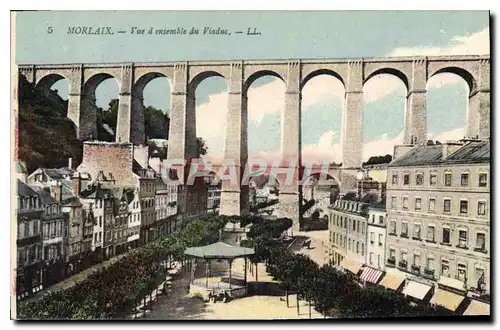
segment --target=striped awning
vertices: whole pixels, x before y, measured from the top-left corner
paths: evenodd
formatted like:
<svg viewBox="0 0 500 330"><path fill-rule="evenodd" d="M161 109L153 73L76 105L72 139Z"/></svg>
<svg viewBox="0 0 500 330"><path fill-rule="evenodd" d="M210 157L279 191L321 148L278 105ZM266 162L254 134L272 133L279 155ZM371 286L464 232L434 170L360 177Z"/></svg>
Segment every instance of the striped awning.
<svg viewBox="0 0 500 330"><path fill-rule="evenodd" d="M340 264L341 267L348 270L354 274L357 275L359 272L361 268L361 263L352 259L345 257Z"/></svg>
<svg viewBox="0 0 500 330"><path fill-rule="evenodd" d="M490 305L486 303L473 299L470 303L463 315L490 315Z"/></svg>
<svg viewBox="0 0 500 330"><path fill-rule="evenodd" d="M413 281L409 280L407 286L403 289L403 294L416 298L420 300L423 300L430 290L431 286Z"/></svg>
<svg viewBox="0 0 500 330"><path fill-rule="evenodd" d="M360 277L364 281L376 284L379 280L382 274L382 271L369 267L365 266L367 267L364 267L363 271Z"/></svg>
<svg viewBox="0 0 500 330"><path fill-rule="evenodd" d="M462 291L466 291L465 283L463 281L456 279L444 276L440 276L440 278L438 282L438 284Z"/></svg>
<svg viewBox="0 0 500 330"><path fill-rule="evenodd" d="M399 275L391 273L386 273L385 277L383 279L380 284L381 285L389 289L395 290L396 291L401 285L406 278L404 275Z"/></svg>
<svg viewBox="0 0 500 330"><path fill-rule="evenodd" d="M443 290L438 288L435 293L431 300L431 304L435 304L440 305L452 311L455 311L465 298L465 297L454 293L449 291Z"/></svg>

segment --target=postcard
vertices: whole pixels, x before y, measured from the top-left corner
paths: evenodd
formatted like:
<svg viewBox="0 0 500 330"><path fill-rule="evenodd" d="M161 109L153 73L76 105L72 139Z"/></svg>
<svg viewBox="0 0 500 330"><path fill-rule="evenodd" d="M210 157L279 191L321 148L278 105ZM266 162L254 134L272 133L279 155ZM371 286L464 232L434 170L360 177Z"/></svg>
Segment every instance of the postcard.
<svg viewBox="0 0 500 330"><path fill-rule="evenodd" d="M18 320L259 320L319 319L330 321L364 319L490 320L491 254L490 149L490 12L480 11L12 11L12 192L11 242L12 246L11 318Z"/></svg>

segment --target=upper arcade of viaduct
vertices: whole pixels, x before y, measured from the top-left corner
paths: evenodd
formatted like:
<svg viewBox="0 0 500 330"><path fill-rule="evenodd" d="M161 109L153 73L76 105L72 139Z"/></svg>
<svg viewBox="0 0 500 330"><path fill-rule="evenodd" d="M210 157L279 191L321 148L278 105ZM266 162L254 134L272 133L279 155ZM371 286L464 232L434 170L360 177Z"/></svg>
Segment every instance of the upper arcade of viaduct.
<svg viewBox="0 0 500 330"><path fill-rule="evenodd" d="M481 109L489 106L490 78L490 56L461 56L396 57L380 58L284 60L211 61L108 64L77 64L19 65L19 71L26 79L42 88L48 89L58 80L65 78L69 81L69 108L68 115L76 124L80 135L87 135L92 128L81 122L80 103L90 102L95 104L95 90L102 81L112 77L119 83L120 103L128 108L135 98L142 104L144 87L155 77L167 77L171 83L171 94L185 94L190 99L194 99L194 92L198 84L206 78L214 76L225 78L228 84L229 93L241 93L245 96L248 89L252 82L265 75L271 75L281 79L285 84L287 93L300 93L307 81L320 74L328 74L337 78L343 83L346 93L362 93L364 83L378 74L390 74L399 78L406 85L408 100L405 128L405 143L426 141L426 127L422 127L421 123L411 123L418 116L425 120L425 100L420 100L425 94L427 81L434 75L445 72L457 74L464 79L468 86L470 94L469 108L473 110L469 115L467 129L467 136L489 137L489 121ZM145 132L130 130L130 122L117 129L121 141L129 141L140 144ZM474 97L478 94L484 94L484 97Z"/></svg>
<svg viewBox="0 0 500 330"><path fill-rule="evenodd" d="M172 159L188 159L196 157L196 130L195 91L198 84L208 77L217 76L225 78L228 86L228 103L225 144L225 159L233 160L240 173L248 160L247 131L248 122L247 91L251 84L260 77L270 75L280 78L285 84L284 108L281 124L281 166L295 169L294 176L298 177L301 161L301 92L307 81L320 74L332 75L341 81L345 89L341 126L342 164L338 179L341 190L346 191L356 188L356 171L361 167L362 142L363 85L371 78L379 74L391 74L401 79L407 89L404 130L404 143L411 145L427 142L426 103L426 87L428 79L439 73L453 73L463 77L469 88L466 136L483 138L490 138L490 56L437 56L431 57L371 58L355 59L218 61L169 62L161 63L29 65L19 65L19 73L42 89L48 90L58 80L65 78L69 81L68 116L76 125L78 137L85 139L95 137L97 132L97 108L95 104L95 90L102 81L112 77L119 83L119 102L116 135L117 142L131 142L136 145L145 143L143 91L148 82L157 77L167 77L171 82L171 100L168 157ZM248 211L248 187L223 181L220 214L242 214ZM279 214L295 220L299 218L299 188L295 179L292 185L280 187Z"/></svg>

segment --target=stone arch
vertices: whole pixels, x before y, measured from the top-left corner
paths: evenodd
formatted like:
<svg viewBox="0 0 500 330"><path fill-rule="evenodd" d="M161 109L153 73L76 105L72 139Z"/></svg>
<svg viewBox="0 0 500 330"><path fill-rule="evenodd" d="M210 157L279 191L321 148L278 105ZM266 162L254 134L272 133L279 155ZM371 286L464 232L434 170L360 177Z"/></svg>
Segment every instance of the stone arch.
<svg viewBox="0 0 500 330"><path fill-rule="evenodd" d="M318 199L323 199L322 197L318 197L317 193L319 190L321 196L325 197L327 192L329 193L330 201L332 203L337 199L340 193L340 179L336 178L329 172L325 173L321 171L312 171L308 176L302 179L302 186L303 196L308 195L305 193L309 187L310 190L311 198ZM326 180L323 178L326 173ZM316 195L314 192L316 189ZM312 184L308 184L311 182Z"/></svg>
<svg viewBox="0 0 500 330"><path fill-rule="evenodd" d="M188 85L188 91L192 93L195 93L196 89L200 83L206 79L213 77L218 77L222 78L226 80L226 84L228 84L227 79L223 74L217 71L213 70L206 70L208 71L203 71L195 75L190 81Z"/></svg>
<svg viewBox="0 0 500 330"><path fill-rule="evenodd" d="M166 75L165 74L160 72L153 71L141 75L141 76L136 79L136 81L133 86L133 94L137 97L141 98L142 100L142 94L144 89L148 83L157 78L167 78L168 80L170 85L172 85L172 82L170 78Z"/></svg>
<svg viewBox="0 0 500 330"><path fill-rule="evenodd" d="M301 92L302 90L307 83L312 79L320 75L326 75L331 76L339 80L342 84L345 90L345 82L341 75L337 72L330 69L318 69L311 72L304 77L303 78L300 84L300 88Z"/></svg>
<svg viewBox="0 0 500 330"><path fill-rule="evenodd" d="M95 91L98 86L104 81L108 79L113 78L117 81L118 85L120 85L119 80L115 76L108 73L99 73L92 75L90 78L85 81L83 89L83 93L84 93L86 97L91 97L95 102Z"/></svg>
<svg viewBox="0 0 500 330"><path fill-rule="evenodd" d="M428 79L433 78L432 77L441 73L451 73L457 75L463 79L467 84L469 88L469 93L470 93L474 92L477 88L477 84L476 80L472 74L466 69L460 67L454 66L448 66L441 68L431 73L430 71Z"/></svg>
<svg viewBox="0 0 500 330"><path fill-rule="evenodd" d="M256 80L265 76L270 76L278 78L286 85L286 80L279 73L274 70L264 69L255 72L245 78L243 86L243 91L246 96L248 89Z"/></svg>
<svg viewBox="0 0 500 330"><path fill-rule="evenodd" d="M389 74L394 76L398 78L403 82L405 86L407 91L409 90L409 80L406 74L400 70L395 68L388 67L384 67L374 71L365 77L364 81L363 82L363 86L372 78L378 75L383 74Z"/></svg>
<svg viewBox="0 0 500 330"><path fill-rule="evenodd" d="M36 84L36 87L44 91L44 92L48 92L53 85L57 82L61 80L66 79L68 82L68 86L70 83L70 79L64 75L59 73L51 73L46 75L44 75L41 79L40 78Z"/></svg>

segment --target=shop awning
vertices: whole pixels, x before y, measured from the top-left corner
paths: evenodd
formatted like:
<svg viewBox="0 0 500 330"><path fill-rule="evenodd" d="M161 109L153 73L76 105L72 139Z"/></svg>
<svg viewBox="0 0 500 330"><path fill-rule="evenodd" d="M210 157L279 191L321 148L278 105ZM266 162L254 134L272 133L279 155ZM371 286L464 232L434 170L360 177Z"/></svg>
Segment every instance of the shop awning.
<svg viewBox="0 0 500 330"><path fill-rule="evenodd" d="M465 285L464 282L457 279L452 278L444 276L440 276L440 278L438 282L438 284L462 291L466 291Z"/></svg>
<svg viewBox="0 0 500 330"><path fill-rule="evenodd" d="M452 292L443 290L438 288L435 293L431 300L431 304L436 304L444 307L452 311L456 311L456 310L460 304L461 304L465 297L454 293Z"/></svg>
<svg viewBox="0 0 500 330"><path fill-rule="evenodd" d="M423 300L431 288L431 286L413 281L410 280L407 285L403 290L403 294L416 298L420 300Z"/></svg>
<svg viewBox="0 0 500 330"><path fill-rule="evenodd" d="M369 267L364 267L363 271L360 277L364 281L376 284L379 280L382 274L382 271Z"/></svg>
<svg viewBox="0 0 500 330"><path fill-rule="evenodd" d="M470 304L469 305L463 315L490 315L490 305L486 303L476 300L471 300Z"/></svg>
<svg viewBox="0 0 500 330"><path fill-rule="evenodd" d="M361 263L358 262L352 259L345 257L340 264L341 267L348 270L354 274L357 275L359 272L361 268Z"/></svg>
<svg viewBox="0 0 500 330"><path fill-rule="evenodd" d="M381 282L380 285L393 290L397 290L401 285L406 278L402 275L393 274L391 273L387 273Z"/></svg>

